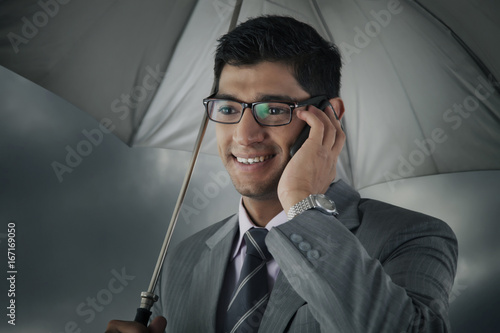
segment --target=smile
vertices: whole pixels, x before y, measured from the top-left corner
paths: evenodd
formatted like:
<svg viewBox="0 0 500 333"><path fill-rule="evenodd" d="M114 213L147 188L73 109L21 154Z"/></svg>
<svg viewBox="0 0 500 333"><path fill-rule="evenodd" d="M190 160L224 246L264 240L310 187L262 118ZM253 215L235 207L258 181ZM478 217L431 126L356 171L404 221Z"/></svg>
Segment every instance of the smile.
<svg viewBox="0 0 500 333"><path fill-rule="evenodd" d="M248 158L236 157L237 161L244 164L251 164L260 163L265 161L274 156L272 155L268 155L266 156L259 156L251 158Z"/></svg>

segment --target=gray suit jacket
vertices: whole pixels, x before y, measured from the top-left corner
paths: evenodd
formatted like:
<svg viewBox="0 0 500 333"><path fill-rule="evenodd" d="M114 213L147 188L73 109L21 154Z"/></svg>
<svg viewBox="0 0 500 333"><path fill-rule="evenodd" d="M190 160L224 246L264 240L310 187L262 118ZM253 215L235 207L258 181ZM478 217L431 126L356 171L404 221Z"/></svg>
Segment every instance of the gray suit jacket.
<svg viewBox="0 0 500 333"><path fill-rule="evenodd" d="M335 201L340 214L337 218L323 214L316 210L306 211L290 221L270 231L266 239L266 244L281 269L262 320L259 332L277 333L282 332L323 332L327 333L370 332L446 332L450 329L447 317L449 295L456 271L457 255L457 241L451 229L443 222L434 218L374 200L361 199L358 193L340 180L331 186L326 195ZM153 316L162 315L168 319L167 332L178 333L216 332L216 316L218 300L233 242L238 231L237 216L232 216L186 239L168 256L158 288L160 299L153 309Z"/></svg>

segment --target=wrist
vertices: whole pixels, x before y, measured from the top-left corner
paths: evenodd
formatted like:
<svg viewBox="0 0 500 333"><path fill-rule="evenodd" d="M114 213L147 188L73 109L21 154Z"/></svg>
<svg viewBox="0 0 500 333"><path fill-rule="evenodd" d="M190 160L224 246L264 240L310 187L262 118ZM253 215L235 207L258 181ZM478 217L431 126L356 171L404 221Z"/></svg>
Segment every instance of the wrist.
<svg viewBox="0 0 500 333"><path fill-rule="evenodd" d="M287 193L280 196L280 201L285 212L286 214L290 209L290 208L298 203L308 197L311 193L306 191L297 191L295 192Z"/></svg>

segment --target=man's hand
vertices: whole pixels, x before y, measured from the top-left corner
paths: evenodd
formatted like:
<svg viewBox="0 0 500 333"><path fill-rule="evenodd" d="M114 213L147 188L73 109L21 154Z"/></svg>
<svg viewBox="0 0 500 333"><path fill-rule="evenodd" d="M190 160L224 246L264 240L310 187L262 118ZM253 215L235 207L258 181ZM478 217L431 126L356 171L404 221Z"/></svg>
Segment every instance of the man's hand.
<svg viewBox="0 0 500 333"><path fill-rule="evenodd" d="M345 135L341 128L340 121L336 119L334 112L336 111L339 119L342 117L344 111L343 102L339 97L329 100L335 111L327 107L324 112L311 105L307 111L297 111L297 117L305 121L311 128L309 136L302 146L293 157L288 164L283 173L278 186L278 196L283 208L287 212L295 204L302 200L311 194L324 194L331 182L335 179L337 160L345 141Z"/></svg>
<svg viewBox="0 0 500 333"><path fill-rule="evenodd" d="M127 321L113 320L109 322L105 333L164 333L167 323L165 318L161 316L157 316L151 323L147 328L143 325L139 323L131 321Z"/></svg>

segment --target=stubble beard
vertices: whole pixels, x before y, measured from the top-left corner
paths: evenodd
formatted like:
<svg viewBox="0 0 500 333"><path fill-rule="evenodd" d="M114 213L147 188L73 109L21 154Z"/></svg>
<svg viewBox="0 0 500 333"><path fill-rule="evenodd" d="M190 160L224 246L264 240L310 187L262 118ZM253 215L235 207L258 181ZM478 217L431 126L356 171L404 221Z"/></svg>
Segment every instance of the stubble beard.
<svg viewBox="0 0 500 333"><path fill-rule="evenodd" d="M231 176L231 178L236 189L242 196L250 198L255 200L264 201L277 198L277 189L279 182L279 177L274 177L269 183L259 184L251 184L249 185L237 183Z"/></svg>
<svg viewBox="0 0 500 333"><path fill-rule="evenodd" d="M277 191L278 185L284 170L289 161L289 158L280 168L280 170L273 175L269 182L265 183L256 183L244 184L238 181L233 174L229 173L230 177L235 188L242 196L261 201L274 200L278 198Z"/></svg>

